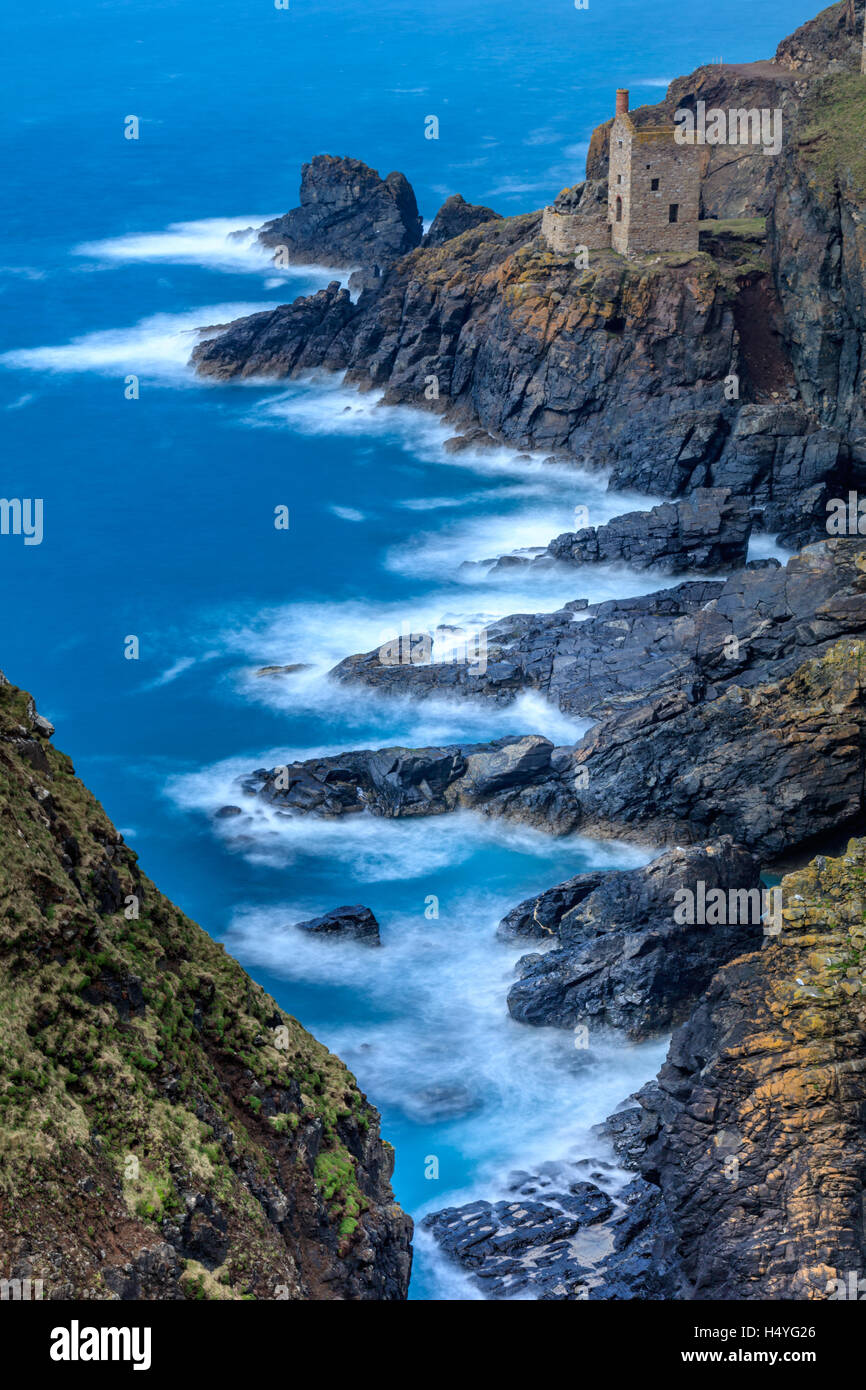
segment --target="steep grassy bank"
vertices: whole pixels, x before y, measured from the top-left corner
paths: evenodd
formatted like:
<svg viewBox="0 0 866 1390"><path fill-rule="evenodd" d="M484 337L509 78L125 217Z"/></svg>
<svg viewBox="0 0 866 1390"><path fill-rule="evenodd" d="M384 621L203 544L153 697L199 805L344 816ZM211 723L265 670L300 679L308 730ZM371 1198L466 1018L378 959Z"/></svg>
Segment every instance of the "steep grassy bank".
<svg viewBox="0 0 866 1390"><path fill-rule="evenodd" d="M403 1298L408 1284L411 1222L394 1203L389 1183L394 1155L379 1137L377 1116L342 1063L277 1006L210 937L167 900L139 870L135 855L50 741L51 727L39 719L28 696L0 678L0 1259L0 1274L43 1278L46 1297Z"/></svg>

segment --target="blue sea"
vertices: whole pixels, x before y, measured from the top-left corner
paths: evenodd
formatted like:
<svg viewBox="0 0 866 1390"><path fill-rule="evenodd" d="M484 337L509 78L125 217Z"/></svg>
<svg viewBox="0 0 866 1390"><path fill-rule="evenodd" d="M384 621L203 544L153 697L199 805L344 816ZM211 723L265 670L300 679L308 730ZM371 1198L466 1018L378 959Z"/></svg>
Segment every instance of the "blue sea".
<svg viewBox="0 0 866 1390"><path fill-rule="evenodd" d="M495 942L497 920L520 899L594 864L623 867L645 862L653 850L547 836L465 814L421 823L280 821L262 811L215 821L213 811L239 798L234 778L257 767L344 748L445 742L529 731L573 743L585 729L531 696L509 709L391 701L327 684L326 672L345 655L439 623L475 628L492 617L647 590L647 577L625 572L493 581L459 572L460 563L548 542L586 505L592 524L653 499L607 495L603 479L507 452L452 458L441 447L449 432L428 414L385 410L332 379L230 386L196 383L186 365L198 327L286 301L340 276L324 267L278 272L248 239L228 237L296 205L301 163L319 152L352 155L410 178L426 221L451 192L511 214L538 208L581 177L590 131L611 113L615 87L629 86L633 105L660 99L669 80L707 61L761 58L814 11L814 2L726 0L709 8L633 0L534 0L525 6L470 0L292 0L284 11L265 0L115 0L56 8L40 1L6 19L5 151L0 408L6 436L0 492L44 501L43 543L0 535L1 667L57 726L56 739L138 854L146 873L353 1069L396 1149L395 1194L414 1215L476 1195L498 1196L509 1169L598 1149L588 1130L658 1068L665 1040L637 1047L607 1040L579 1053L568 1034L514 1024L504 1002L518 950ZM289 930L294 921L355 901L369 905L382 923L382 951L304 939ZM420 1238L412 1297L478 1297ZM292 676L257 675L268 664L300 665ZM439 117L439 140L424 139L426 116ZM278 506L289 507L289 530L273 527ZM123 138L134 114L140 138Z"/></svg>

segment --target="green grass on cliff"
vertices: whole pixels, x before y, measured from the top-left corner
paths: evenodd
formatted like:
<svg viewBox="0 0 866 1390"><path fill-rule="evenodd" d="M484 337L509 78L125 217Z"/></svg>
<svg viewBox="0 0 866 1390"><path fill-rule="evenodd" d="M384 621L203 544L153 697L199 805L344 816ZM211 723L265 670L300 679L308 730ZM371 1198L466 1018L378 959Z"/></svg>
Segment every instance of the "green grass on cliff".
<svg viewBox="0 0 866 1390"><path fill-rule="evenodd" d="M38 732L29 696L0 678L0 1269L5 1275L23 1249L50 1294L105 1297L102 1266L120 1267L162 1238L163 1223L184 1220L190 1191L218 1207L227 1227L227 1254L214 1276L226 1297L273 1297L276 1284L297 1288L298 1248L347 1248L368 1202L357 1184L355 1156L376 1119L344 1065L277 1005L218 944L153 887L95 799L75 776L71 761ZM297 1212L294 1242L289 1246L268 1218L259 1193L281 1189ZM195 1297L208 1297L213 1280L197 1280ZM126 915L133 898L139 915Z"/></svg>
<svg viewBox="0 0 866 1390"><path fill-rule="evenodd" d="M800 157L811 169L817 182L825 191L832 192L835 187L847 188L858 198L866 198L866 75L854 71L823 80L804 104L797 139Z"/></svg>

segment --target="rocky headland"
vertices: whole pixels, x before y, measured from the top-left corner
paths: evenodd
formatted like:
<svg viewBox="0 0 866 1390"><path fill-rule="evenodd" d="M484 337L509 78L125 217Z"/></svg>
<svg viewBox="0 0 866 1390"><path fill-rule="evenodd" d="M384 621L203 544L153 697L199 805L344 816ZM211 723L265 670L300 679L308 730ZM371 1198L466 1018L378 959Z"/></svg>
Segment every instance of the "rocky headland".
<svg viewBox="0 0 866 1390"><path fill-rule="evenodd" d="M306 168L302 208L262 231L268 241L303 221L302 258L343 266L363 261L381 270L355 301L335 283L313 296L240 321L198 345L192 358L199 373L223 379L262 375L288 377L316 368L342 373L360 389L379 389L387 402L414 404L523 449L547 450L587 467L608 469L612 487L631 487L677 499L701 487L728 488L752 507L755 528L776 533L795 548L823 533L827 499L861 480L866 457L863 372L859 346L864 329L863 201L866 171L858 135L866 117L866 93L859 72L864 5L842 0L781 44L773 61L706 67L673 83L662 103L632 112L635 124L658 124L700 101L718 107L781 110L785 137L777 157L751 147L707 146L702 153L700 252L625 258L609 250L592 251L587 267L550 250L541 236L541 213L506 218L448 200L422 245L406 189L353 162L322 157ZM386 245L379 249L380 223L369 213L350 246L333 237L331 206L342 229L347 199L363 222L368 183L388 206ZM608 123L595 132L588 155L586 188L605 181Z"/></svg>

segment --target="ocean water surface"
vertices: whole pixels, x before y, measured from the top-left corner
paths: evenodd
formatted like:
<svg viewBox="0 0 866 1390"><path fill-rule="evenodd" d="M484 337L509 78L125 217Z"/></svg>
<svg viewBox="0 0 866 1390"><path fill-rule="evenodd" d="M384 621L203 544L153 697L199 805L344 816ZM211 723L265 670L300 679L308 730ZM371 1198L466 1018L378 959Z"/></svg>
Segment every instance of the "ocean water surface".
<svg viewBox="0 0 866 1390"><path fill-rule="evenodd" d="M409 176L427 220L453 191L509 214L538 207L581 176L590 130L610 113L614 87L630 85L633 104L658 99L669 79L715 57L740 62L768 54L814 7L770 0L758 11L744 0L689 11L671 1L595 0L582 12L566 0L534 0L532 5L294 0L287 12L259 0L215 0L209 5L83 1L73 12L40 4L17 14L7 40L9 79L3 96L9 214L3 228L0 405L5 431L2 495L44 499L44 541L0 536L1 669L34 694L82 776L138 852L145 871L355 1070L397 1151L396 1196L413 1213L496 1190L509 1169L593 1149L589 1128L656 1070L664 1042L634 1048L610 1039L578 1053L569 1034L517 1026L504 1003L518 951L495 941L496 922L519 899L592 865L633 866L652 852L544 835L466 815L420 823L277 821L263 812L238 829L213 817L240 772L313 752L539 732L567 744L585 729L530 695L509 708L396 701L330 687L324 675L340 659L404 631L445 623L473 628L498 615L554 609L571 599L639 593L659 585L628 571L490 579L459 564L548 542L586 505L593 524L651 499L607 495L604 480L508 452L453 458L441 449L448 430L420 411L387 411L332 379L231 386L197 383L186 366L198 327L281 302L340 277L325 266L279 272L240 232L295 204L301 162L318 152L350 154ZM351 901L368 903L383 924L381 952L297 939L290 923ZM419 1241L413 1297L476 1297ZM255 674L268 664L303 666L290 678ZM424 140L424 116L439 115L440 140ZM125 117L140 116L140 140L123 139ZM124 659L125 638L139 637L140 660ZM290 509L288 532L272 525L278 505ZM139 399L125 398L128 376L139 378ZM439 1179L424 1177L431 1154L439 1160Z"/></svg>

